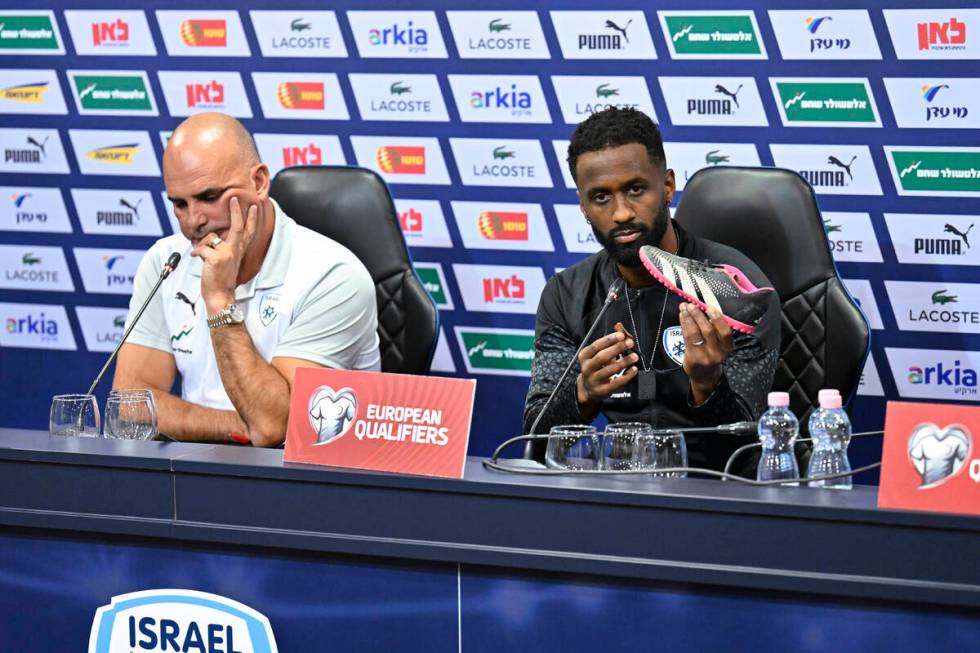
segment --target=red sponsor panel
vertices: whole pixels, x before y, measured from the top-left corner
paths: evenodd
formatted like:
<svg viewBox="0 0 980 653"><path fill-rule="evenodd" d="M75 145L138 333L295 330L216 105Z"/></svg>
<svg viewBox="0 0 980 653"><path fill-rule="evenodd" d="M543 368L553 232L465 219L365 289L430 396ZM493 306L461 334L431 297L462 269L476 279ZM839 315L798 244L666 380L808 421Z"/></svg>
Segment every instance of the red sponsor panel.
<svg viewBox="0 0 980 653"><path fill-rule="evenodd" d="M299 368L292 391L284 457L283 461L462 479L470 430L476 380L312 368Z"/></svg>
<svg viewBox="0 0 980 653"><path fill-rule="evenodd" d="M325 106L325 88L323 82L283 82L277 86L277 97L281 106L286 109L323 110Z"/></svg>
<svg viewBox="0 0 980 653"><path fill-rule="evenodd" d="M527 213L519 212L485 211L480 214L477 221L479 232L486 238L490 240L514 240L527 241L529 234L529 219Z"/></svg>
<svg viewBox="0 0 980 653"><path fill-rule="evenodd" d="M323 159L323 150L313 143L303 146L288 146L282 148L284 167L288 167L300 165L322 165Z"/></svg>
<svg viewBox="0 0 980 653"><path fill-rule="evenodd" d="M92 29L93 45L100 46L106 43L126 43L129 39L129 26L127 22L120 19L113 22L96 22L91 25Z"/></svg>
<svg viewBox="0 0 980 653"><path fill-rule="evenodd" d="M204 20L196 19L183 21L179 28L180 37L187 46L194 47L227 47L227 28L225 19Z"/></svg>
<svg viewBox="0 0 980 653"><path fill-rule="evenodd" d="M392 174L425 174L426 168L425 146L381 146L376 153L376 162L382 171Z"/></svg>
<svg viewBox="0 0 980 653"><path fill-rule="evenodd" d="M186 85L186 96L188 108L193 108L200 105L209 106L217 104L223 104L224 100L224 85L214 80L206 84L191 83Z"/></svg>
<svg viewBox="0 0 980 653"><path fill-rule="evenodd" d="M889 402L887 406L878 505L883 508L960 513L980 515L980 407L898 402Z"/></svg>

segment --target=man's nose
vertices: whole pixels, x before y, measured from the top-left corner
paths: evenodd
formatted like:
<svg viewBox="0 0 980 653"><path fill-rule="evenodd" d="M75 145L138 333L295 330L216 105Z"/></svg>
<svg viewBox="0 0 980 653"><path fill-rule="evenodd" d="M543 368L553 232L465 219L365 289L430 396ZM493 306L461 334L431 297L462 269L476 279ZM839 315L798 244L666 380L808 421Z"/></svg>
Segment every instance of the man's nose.
<svg viewBox="0 0 980 653"><path fill-rule="evenodd" d="M627 223L633 221L636 216L635 211L632 205L624 195L615 195L613 200L614 206L613 219L618 223Z"/></svg>

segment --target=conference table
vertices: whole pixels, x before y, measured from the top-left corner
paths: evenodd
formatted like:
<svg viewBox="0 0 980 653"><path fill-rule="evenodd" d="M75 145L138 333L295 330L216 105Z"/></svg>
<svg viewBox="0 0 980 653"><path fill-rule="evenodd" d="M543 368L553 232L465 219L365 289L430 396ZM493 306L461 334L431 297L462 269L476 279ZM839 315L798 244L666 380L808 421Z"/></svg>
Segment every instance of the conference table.
<svg viewBox="0 0 980 653"><path fill-rule="evenodd" d="M0 633L1 650L86 651L96 610L123 593L176 587L222 595L267 616L280 651L656 651L777 651L975 650L980 643L980 517L878 510L875 487L857 486L848 491L787 487L756 487L717 480L516 475L484 469L479 458L469 458L462 481L282 463L282 451L218 445L61 438L39 431L0 429L0 607L5 615Z"/></svg>

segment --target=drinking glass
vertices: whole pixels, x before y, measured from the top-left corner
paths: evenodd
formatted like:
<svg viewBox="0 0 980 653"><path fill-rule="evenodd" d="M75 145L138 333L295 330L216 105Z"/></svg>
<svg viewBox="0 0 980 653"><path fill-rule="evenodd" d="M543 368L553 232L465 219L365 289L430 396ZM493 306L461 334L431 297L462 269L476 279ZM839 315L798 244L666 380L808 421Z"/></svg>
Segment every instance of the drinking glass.
<svg viewBox="0 0 980 653"><path fill-rule="evenodd" d="M551 428L546 451L546 466L553 469L582 470L598 470L600 457L600 439L594 426L588 425L560 425Z"/></svg>
<svg viewBox="0 0 980 653"><path fill-rule="evenodd" d="M610 423L606 428L603 436L601 458L601 469L610 470L629 470L634 469L634 450L638 436L648 434L653 430L649 424L637 422Z"/></svg>
<svg viewBox="0 0 980 653"><path fill-rule="evenodd" d="M107 400L105 424L105 436L109 438L137 440L148 440L153 438L157 432L156 413L152 397L149 393L119 394L111 394Z"/></svg>
<svg viewBox="0 0 980 653"><path fill-rule="evenodd" d="M54 435L58 435L78 437L98 437L100 432L100 415L97 401L94 395L76 394L66 394L53 397L50 410L49 421L49 432Z"/></svg>
<svg viewBox="0 0 980 653"><path fill-rule="evenodd" d="M156 423L157 411L152 391L146 388L128 387L109 390L109 397L122 396L132 398L140 397L141 398L148 398L154 417L154 423Z"/></svg>
<svg viewBox="0 0 980 653"><path fill-rule="evenodd" d="M652 431L637 436L633 460L636 469L650 470L658 477L687 477L687 472L656 473L655 470L668 468L687 467L688 459L686 444L683 434L677 431L656 433Z"/></svg>

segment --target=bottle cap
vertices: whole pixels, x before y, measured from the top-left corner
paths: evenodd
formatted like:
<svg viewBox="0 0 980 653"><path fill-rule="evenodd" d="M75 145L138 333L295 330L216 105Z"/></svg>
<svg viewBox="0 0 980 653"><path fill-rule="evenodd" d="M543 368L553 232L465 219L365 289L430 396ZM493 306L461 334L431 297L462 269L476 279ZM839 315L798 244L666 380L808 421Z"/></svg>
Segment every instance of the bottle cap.
<svg viewBox="0 0 980 653"><path fill-rule="evenodd" d="M822 400L826 396L840 396L839 390L830 388L832 389L823 389L819 390L818 395L818 400Z"/></svg>
<svg viewBox="0 0 980 653"><path fill-rule="evenodd" d="M770 392L768 395L768 405L771 407L789 407L789 393L785 392Z"/></svg>
<svg viewBox="0 0 980 653"><path fill-rule="evenodd" d="M842 406L842 397L838 394L834 395L824 394L822 390L819 399L819 404L822 409L840 409Z"/></svg>

